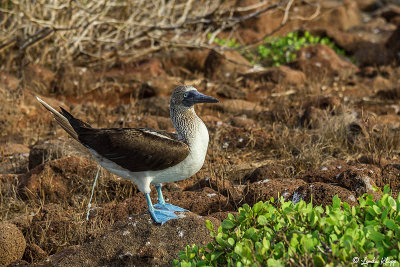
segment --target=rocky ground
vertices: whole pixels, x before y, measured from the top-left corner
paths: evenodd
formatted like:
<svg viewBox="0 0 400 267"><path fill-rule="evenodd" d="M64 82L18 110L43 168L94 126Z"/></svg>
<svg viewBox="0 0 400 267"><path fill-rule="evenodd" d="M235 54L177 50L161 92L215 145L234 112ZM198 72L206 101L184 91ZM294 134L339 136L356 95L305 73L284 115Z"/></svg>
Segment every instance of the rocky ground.
<svg viewBox="0 0 400 267"><path fill-rule="evenodd" d="M370 193L379 198L380 191L373 188L389 184L396 198L400 190L400 66L400 7L386 1L322 1L320 18L309 21L293 19L275 34L282 34L299 29L331 38L357 63L336 55L328 46L318 45L301 49L296 61L284 66L257 70L235 50L219 54L207 49L173 49L160 51L138 61L122 61L110 68L91 69L83 66L66 66L64 71L55 73L45 67L32 63L24 67L22 77L17 78L12 72L0 71L0 99L3 104L0 110L0 219L0 264L23 265L85 266L156 265L168 266L186 244L204 245L211 240L203 221L211 219L215 226L245 203L252 204L281 196L286 200L303 199L316 205L329 204L335 194L353 206L361 194ZM103 169L94 196L90 218L86 222L86 210L97 166L86 150L70 138L34 98L37 94L54 106L61 106L94 127L146 127L174 131L169 118L168 102L172 89L179 84L193 84L199 91L219 98L221 103L198 106L197 111L208 127L210 135L209 151L203 169L190 179L164 185L165 197L172 203L192 211L161 226L155 225L146 210L145 199L132 183L116 176ZM284 13L279 11L244 23L235 36L248 44L278 26ZM298 5L300 11L308 15L310 6Z"/></svg>

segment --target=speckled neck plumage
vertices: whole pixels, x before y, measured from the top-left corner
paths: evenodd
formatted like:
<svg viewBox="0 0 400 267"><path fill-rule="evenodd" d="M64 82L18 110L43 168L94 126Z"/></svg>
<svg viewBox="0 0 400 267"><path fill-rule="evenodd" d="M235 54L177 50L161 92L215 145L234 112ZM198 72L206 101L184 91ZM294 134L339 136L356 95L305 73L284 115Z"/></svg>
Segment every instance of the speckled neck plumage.
<svg viewBox="0 0 400 267"><path fill-rule="evenodd" d="M194 107L186 108L181 106L177 106L171 105L170 108L170 113L171 119L175 129L177 130L179 138L183 141L189 145L195 141L196 133L199 123L201 124L202 122L195 112Z"/></svg>

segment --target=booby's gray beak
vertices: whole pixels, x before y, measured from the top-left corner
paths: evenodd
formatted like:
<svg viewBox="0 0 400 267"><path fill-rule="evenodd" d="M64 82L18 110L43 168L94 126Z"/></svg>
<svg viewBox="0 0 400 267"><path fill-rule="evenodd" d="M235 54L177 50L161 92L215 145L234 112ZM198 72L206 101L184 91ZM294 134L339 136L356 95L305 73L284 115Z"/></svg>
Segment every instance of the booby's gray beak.
<svg viewBox="0 0 400 267"><path fill-rule="evenodd" d="M187 107L193 106L194 104L203 103L217 103L220 101L219 100L213 97L205 95L201 93L196 90L194 90L186 92L183 100L182 103Z"/></svg>

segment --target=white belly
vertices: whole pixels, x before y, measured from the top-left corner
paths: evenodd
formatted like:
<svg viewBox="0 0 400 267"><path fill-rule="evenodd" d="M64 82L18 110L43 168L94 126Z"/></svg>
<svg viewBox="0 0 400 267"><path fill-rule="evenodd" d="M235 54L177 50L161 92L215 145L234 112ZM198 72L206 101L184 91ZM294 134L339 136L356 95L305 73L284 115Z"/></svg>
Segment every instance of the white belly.
<svg viewBox="0 0 400 267"><path fill-rule="evenodd" d="M144 193L150 193L150 183L155 184L177 181L189 178L196 173L202 168L205 158L207 152L209 137L207 129L203 122L196 131L196 135L189 144L190 150L189 155L183 161L176 165L163 170L138 172L131 172L121 167L115 163L99 155L96 151L89 149L92 154L102 167L121 177L132 181L137 185L139 190Z"/></svg>

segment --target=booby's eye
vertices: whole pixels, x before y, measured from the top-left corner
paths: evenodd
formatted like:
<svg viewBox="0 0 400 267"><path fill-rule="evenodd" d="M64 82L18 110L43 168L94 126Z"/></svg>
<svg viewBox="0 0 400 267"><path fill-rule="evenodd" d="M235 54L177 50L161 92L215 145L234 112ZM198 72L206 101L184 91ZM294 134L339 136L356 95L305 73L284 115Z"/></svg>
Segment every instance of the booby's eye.
<svg viewBox="0 0 400 267"><path fill-rule="evenodd" d="M183 96L184 98L188 97L188 93L184 93Z"/></svg>

